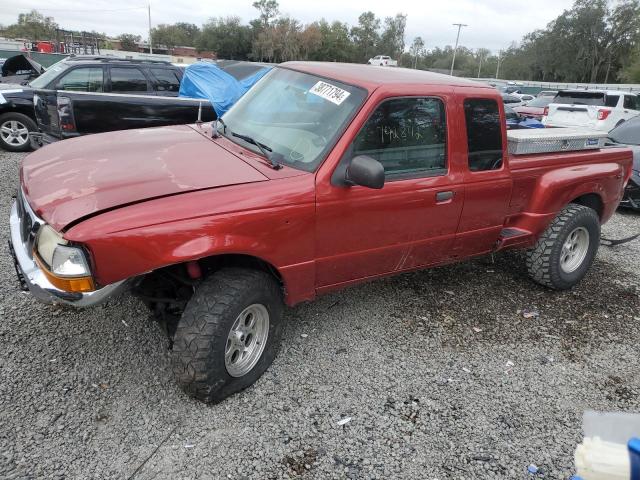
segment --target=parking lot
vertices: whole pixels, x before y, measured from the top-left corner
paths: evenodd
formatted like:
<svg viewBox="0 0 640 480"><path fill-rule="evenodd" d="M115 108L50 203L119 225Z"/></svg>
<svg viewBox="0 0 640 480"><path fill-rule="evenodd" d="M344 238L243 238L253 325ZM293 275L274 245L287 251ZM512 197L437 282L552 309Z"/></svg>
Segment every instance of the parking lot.
<svg viewBox="0 0 640 480"><path fill-rule="evenodd" d="M539 478L568 479L573 473L573 451L582 438L581 422L584 409L637 411L639 407L638 340L640 332L640 240L615 247L601 247L592 270L578 287L568 292L552 292L528 280L521 255L507 253L466 263L409 274L356 287L289 310L282 347L278 358L256 385L216 405L204 405L185 396L171 378L167 342L140 302L126 296L94 309L80 311L40 304L19 290L7 248L10 200L17 187L19 162L23 155L0 152L0 279L3 287L0 291L0 478L421 478L426 479L527 478L527 466L536 464ZM640 215L620 212L602 230L607 238L622 238L640 232Z"/></svg>

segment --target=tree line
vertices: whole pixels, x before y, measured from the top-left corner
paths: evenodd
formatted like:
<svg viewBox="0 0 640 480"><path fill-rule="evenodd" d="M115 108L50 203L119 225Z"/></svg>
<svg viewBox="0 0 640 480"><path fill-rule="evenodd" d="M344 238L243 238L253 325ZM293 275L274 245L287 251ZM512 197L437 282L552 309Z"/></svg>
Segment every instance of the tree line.
<svg viewBox="0 0 640 480"><path fill-rule="evenodd" d="M192 46L202 51L207 50L215 51L219 58L276 62L295 60L317 60L362 63L379 51L396 58L401 55L405 48L406 15L400 14L380 20L372 11L361 14L357 25L352 26L340 21L330 22L324 19L307 24L286 15L280 15L278 2L274 0L260 0L253 3L258 17L245 24L236 16L210 18L200 29L196 25L182 23L158 25L151 33L153 43L171 48L178 45Z"/></svg>
<svg viewBox="0 0 640 480"><path fill-rule="evenodd" d="M306 24L280 12L277 0L258 0L253 3L257 16L246 24L237 16L211 18L201 26L182 22L158 25L150 32L154 48L172 48L178 46L192 46L201 51L215 51L219 58L273 62L293 60L313 60L363 63L376 54L391 55L403 67L446 71L450 68L454 50L452 46L429 46L422 36L415 37L409 45L405 45L407 15L399 13L391 17L379 18L371 11L363 12L355 25L323 19ZM619 82L640 83L640 0L576 0L574 4L545 27L527 34L519 41L498 52L482 48L472 49L462 46L457 49L455 74L469 77L497 77L510 79L567 82L614 83ZM0 28L0 35L42 40L57 27L53 18L43 16L34 11L29 14L21 14L16 24ZM141 37L130 34L123 34L118 37L123 49L136 50Z"/></svg>

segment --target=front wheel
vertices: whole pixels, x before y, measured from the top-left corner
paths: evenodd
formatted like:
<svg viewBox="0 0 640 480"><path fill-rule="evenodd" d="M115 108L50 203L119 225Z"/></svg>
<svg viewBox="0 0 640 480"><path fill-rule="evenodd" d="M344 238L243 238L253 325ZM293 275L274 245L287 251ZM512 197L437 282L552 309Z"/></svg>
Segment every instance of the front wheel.
<svg viewBox="0 0 640 480"><path fill-rule="evenodd" d="M10 112L0 115L0 146L7 151L22 152L27 151L31 149L29 137L29 133L37 131L37 125L32 119L25 115L17 112Z"/></svg>
<svg viewBox="0 0 640 480"><path fill-rule="evenodd" d="M278 351L282 330L282 291L274 276L261 271L235 268L221 270L205 280L197 289L188 303L178 324L174 338L172 358L173 371L177 381L188 394L202 401L215 403L253 384L271 364Z"/></svg>
<svg viewBox="0 0 640 480"><path fill-rule="evenodd" d="M582 205L570 204L559 213L538 240L534 248L528 251L526 261L529 274L534 281L548 287L559 290L569 289L578 283L585 275L593 262L600 243L600 224L598 214L592 209Z"/></svg>

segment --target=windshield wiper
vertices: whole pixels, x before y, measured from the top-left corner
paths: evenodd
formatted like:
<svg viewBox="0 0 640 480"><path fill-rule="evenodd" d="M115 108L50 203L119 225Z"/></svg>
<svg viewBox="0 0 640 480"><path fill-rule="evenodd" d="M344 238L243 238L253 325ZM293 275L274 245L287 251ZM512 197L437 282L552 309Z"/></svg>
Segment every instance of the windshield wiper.
<svg viewBox="0 0 640 480"><path fill-rule="evenodd" d="M231 135L245 141L246 142L255 145L259 149L262 154L269 162L272 168L276 170L282 168L282 165L276 161L273 157L273 152L271 148L266 145L259 142L247 135L231 132ZM226 125L225 130L226 132Z"/></svg>

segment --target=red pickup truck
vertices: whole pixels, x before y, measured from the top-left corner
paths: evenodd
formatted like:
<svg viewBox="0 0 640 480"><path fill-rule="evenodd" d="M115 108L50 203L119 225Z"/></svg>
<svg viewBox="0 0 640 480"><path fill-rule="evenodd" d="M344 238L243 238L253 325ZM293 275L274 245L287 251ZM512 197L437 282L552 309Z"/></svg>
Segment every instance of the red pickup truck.
<svg viewBox="0 0 640 480"><path fill-rule="evenodd" d="M57 142L26 157L21 170L21 188L10 215L12 250L20 280L39 300L81 306L94 305L126 289L141 298L165 327L172 340L173 371L178 382L191 396L214 403L254 382L275 358L281 336L283 306L314 299L318 295L384 276L454 262L508 248L527 248L527 266L533 280L553 289L569 289L587 273L599 246L600 227L615 211L631 173L632 153L624 148L528 155L508 155L502 98L494 88L452 77L405 69L378 70L362 65L288 62L274 69L216 123L113 132Z"/></svg>

